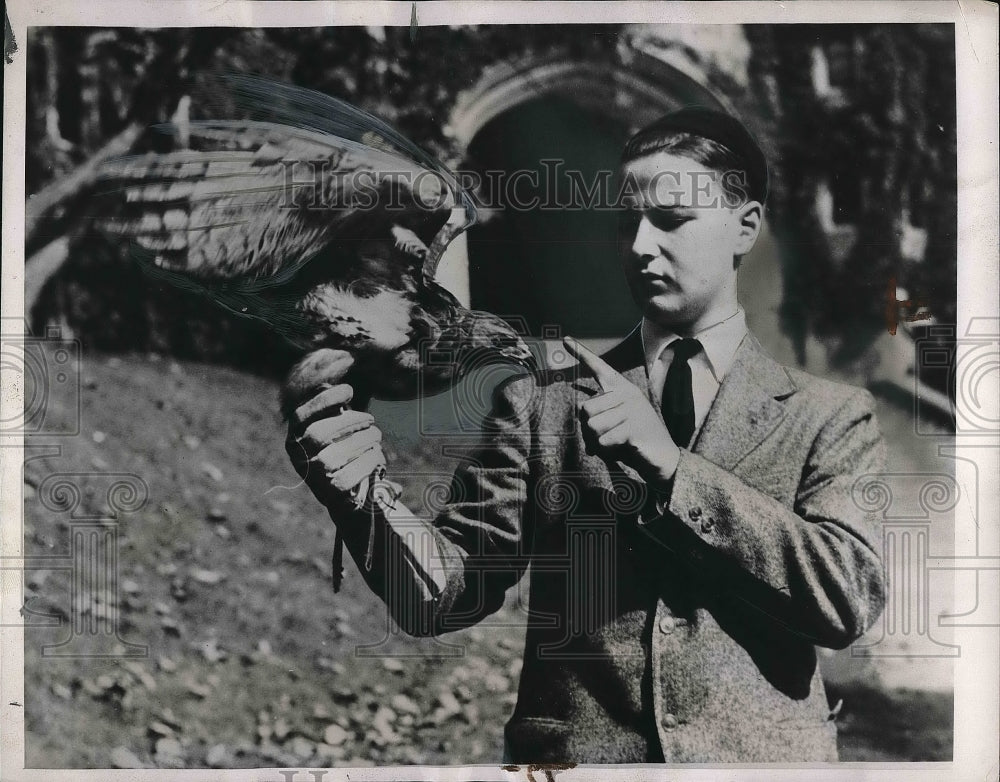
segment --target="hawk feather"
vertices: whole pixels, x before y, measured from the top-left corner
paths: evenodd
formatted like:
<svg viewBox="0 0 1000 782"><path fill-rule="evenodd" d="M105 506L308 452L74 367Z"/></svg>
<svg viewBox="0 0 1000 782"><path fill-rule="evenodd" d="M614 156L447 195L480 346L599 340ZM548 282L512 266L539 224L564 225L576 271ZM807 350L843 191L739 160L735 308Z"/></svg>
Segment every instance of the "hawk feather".
<svg viewBox="0 0 1000 782"><path fill-rule="evenodd" d="M102 169L101 205L97 228L115 240L128 241L133 257L153 276L204 294L236 314L263 320L305 352L328 348L349 352L353 360L350 381L383 398L405 398L443 390L485 357L534 367L533 356L516 332L498 317L468 310L432 279L447 243L476 220L472 200L444 165L378 118L340 100L309 90L248 75L231 75L224 78L237 103L255 115L251 120L214 119L190 122L182 128L158 125L158 130L184 140L188 148L132 156L108 162Z"/></svg>

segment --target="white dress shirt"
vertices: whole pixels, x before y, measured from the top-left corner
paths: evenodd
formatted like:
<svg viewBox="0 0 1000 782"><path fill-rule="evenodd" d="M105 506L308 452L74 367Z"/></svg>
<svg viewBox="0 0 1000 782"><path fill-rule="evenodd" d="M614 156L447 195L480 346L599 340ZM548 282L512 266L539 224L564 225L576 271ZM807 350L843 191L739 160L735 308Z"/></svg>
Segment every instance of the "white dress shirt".
<svg viewBox="0 0 1000 782"><path fill-rule="evenodd" d="M745 312L739 307L735 314L690 336L701 343L702 349L688 361L692 376L692 389L695 412L695 428L693 437L697 436L724 379L735 359L736 352L747 332ZM673 357L673 345L681 336L645 318L640 327L650 391L655 399L661 398L667 372Z"/></svg>

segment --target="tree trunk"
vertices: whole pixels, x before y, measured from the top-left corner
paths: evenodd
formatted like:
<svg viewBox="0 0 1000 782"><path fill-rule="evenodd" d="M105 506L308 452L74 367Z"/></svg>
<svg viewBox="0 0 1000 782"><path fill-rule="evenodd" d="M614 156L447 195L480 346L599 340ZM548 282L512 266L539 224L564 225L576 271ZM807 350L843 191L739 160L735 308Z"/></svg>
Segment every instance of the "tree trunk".
<svg viewBox="0 0 1000 782"><path fill-rule="evenodd" d="M25 210L25 244L27 248L33 248L47 237L41 236L40 229L49 218L54 210L60 207L67 208L74 199L95 180L100 166L109 159L126 154L141 134L141 125L132 124L127 127L70 174L59 179L27 199Z"/></svg>

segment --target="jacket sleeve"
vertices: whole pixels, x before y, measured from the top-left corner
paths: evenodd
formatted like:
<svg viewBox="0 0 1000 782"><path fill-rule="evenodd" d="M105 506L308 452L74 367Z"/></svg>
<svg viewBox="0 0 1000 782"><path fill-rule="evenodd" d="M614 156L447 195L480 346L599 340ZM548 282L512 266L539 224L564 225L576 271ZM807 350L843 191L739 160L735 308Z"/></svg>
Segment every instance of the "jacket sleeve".
<svg viewBox="0 0 1000 782"><path fill-rule="evenodd" d="M875 622L883 609L885 584L877 520L852 501L852 488L859 477L884 470L885 448L874 414L871 394L859 389L831 416L812 443L791 508L752 487L732 473L695 454L682 450L665 513L639 527L690 564L704 584L740 601L760 618L774 620L819 646L842 649L856 640Z"/></svg>
<svg viewBox="0 0 1000 782"><path fill-rule="evenodd" d="M448 500L441 514L434 520L417 517L400 504L387 510L330 513L369 586L384 600L398 626L411 635L430 635L457 630L475 623L502 607L506 591L521 578L529 561L531 536L530 521L527 517L528 466L534 434L530 421L534 386L533 378L518 377L500 386L494 395L493 409L484 422L480 444L469 451L452 477ZM369 570L365 565L371 528L374 524L374 550Z"/></svg>

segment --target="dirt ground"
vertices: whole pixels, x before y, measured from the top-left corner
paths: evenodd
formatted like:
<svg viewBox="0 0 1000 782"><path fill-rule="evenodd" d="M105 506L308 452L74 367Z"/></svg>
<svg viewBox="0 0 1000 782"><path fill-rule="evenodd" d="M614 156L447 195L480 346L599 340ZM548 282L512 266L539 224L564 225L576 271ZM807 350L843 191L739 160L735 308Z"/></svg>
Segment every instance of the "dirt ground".
<svg viewBox="0 0 1000 782"><path fill-rule="evenodd" d="M385 764L494 764L501 760L502 728L513 708L523 641L523 595L512 594L503 610L486 625L436 640L404 638L389 623L380 602L368 591L348 556L343 590L335 596L331 587L332 524L286 462L275 383L233 371L150 356L85 356L78 408L73 383L53 391L46 405L46 429L69 427L78 415L82 423L77 437L31 437L25 469L25 555L49 558L25 573L25 679L26 765L40 768L329 766ZM854 685L830 690L831 702L844 701L839 721L842 760L947 760L952 756L952 696L904 690L883 691ZM70 536L109 516L109 474L120 474L147 495L107 527L117 533L117 577L100 590L96 573L73 580ZM446 478L452 467L432 442L386 448L395 471ZM402 500L416 510L435 497L410 485ZM75 497L55 492L52 475L60 473L79 490ZM74 598L88 601L79 617L70 610ZM83 618L84 630L71 635L71 622Z"/></svg>

